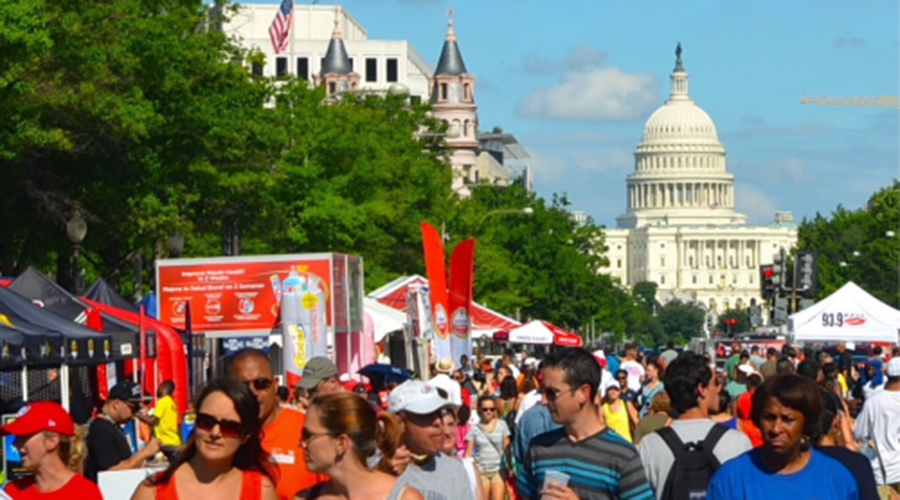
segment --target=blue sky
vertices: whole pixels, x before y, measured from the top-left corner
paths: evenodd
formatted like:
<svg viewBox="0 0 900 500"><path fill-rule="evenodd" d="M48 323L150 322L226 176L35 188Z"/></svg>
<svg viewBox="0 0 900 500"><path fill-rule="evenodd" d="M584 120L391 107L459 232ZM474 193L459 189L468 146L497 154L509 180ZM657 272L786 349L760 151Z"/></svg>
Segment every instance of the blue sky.
<svg viewBox="0 0 900 500"><path fill-rule="evenodd" d="M676 42L682 42L692 98L713 118L727 153L728 170L736 176L736 206L754 224L770 223L775 210L793 210L796 219L829 213L839 204L856 209L874 192L900 176L897 108L800 105L803 93L845 96L898 96L898 21L900 14L897 0L829 1L825 0L607 1L456 0L452 3L457 37L468 71L476 75L476 99L482 132L498 126L514 134L533 157L537 192L548 199L554 193L566 193L576 210L584 210L598 222L612 227L625 206L625 176L633 170L633 154L647 117L667 98ZM436 64L446 30L447 0L352 0L341 3L367 30L370 39L409 39L426 60Z"/></svg>

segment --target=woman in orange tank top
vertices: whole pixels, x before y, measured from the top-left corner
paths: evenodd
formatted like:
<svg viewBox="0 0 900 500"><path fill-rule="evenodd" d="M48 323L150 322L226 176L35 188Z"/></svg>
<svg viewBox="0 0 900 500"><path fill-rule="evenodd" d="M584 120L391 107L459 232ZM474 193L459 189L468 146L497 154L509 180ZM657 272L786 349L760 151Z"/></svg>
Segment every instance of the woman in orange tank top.
<svg viewBox="0 0 900 500"><path fill-rule="evenodd" d="M165 471L140 483L131 500L208 500L278 500L260 445L259 405L248 386L236 380L219 379L208 383L198 399L195 428L182 452Z"/></svg>

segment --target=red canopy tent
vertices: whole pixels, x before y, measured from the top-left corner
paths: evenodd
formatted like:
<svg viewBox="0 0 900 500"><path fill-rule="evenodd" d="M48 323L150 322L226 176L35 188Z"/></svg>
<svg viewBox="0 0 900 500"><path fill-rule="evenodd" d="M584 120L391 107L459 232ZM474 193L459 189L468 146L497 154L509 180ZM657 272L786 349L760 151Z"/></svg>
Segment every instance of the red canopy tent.
<svg viewBox="0 0 900 500"><path fill-rule="evenodd" d="M187 362L181 338L175 329L167 324L145 315L143 320L145 328L157 331L157 359L159 367L159 373L157 374L150 359L145 360L144 373L148 375L143 380L143 389L148 392L152 392L154 387L154 377L158 377L157 382L169 379L173 381L176 387L173 397L180 413L186 412L187 406L187 395L189 390L187 376ZM140 325L140 315L82 297L80 298L92 306L115 317L136 325Z"/></svg>
<svg viewBox="0 0 900 500"><path fill-rule="evenodd" d="M578 335L551 324L542 320L535 320L519 327L511 329L498 331L494 333L493 338L494 342L503 342L527 344L552 345L578 347L582 347L582 338Z"/></svg>
<svg viewBox="0 0 900 500"><path fill-rule="evenodd" d="M403 311L406 309L406 291L413 286L428 286L429 282L426 278L418 275L412 275L399 278L372 292L368 296L387 306ZM499 329L510 329L520 326L521 323L479 304L473 302L471 310L472 330L472 336L476 338L487 335Z"/></svg>

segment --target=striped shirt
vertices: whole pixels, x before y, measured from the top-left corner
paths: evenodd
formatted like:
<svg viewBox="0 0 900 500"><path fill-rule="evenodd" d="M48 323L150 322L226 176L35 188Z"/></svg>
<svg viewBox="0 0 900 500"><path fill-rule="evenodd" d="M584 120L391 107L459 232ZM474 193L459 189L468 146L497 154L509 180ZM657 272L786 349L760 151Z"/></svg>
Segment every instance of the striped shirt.
<svg viewBox="0 0 900 500"><path fill-rule="evenodd" d="M543 485L545 473L549 471L562 472L570 476L568 486L573 489L581 500L605 500L609 499L632 500L654 500L654 495L646 478L639 455L634 446L609 428L605 428L597 434L577 442L570 440L563 428L540 435L531 442L517 485L517 494L524 499L538 499Z"/></svg>

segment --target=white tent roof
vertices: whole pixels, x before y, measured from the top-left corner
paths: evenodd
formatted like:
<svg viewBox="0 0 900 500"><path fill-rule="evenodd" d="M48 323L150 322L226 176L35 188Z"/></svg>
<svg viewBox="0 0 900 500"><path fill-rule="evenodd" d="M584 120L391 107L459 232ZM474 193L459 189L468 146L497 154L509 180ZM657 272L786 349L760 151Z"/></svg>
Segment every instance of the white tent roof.
<svg viewBox="0 0 900 500"><path fill-rule="evenodd" d="M788 325L792 339L796 341L851 342L884 342L897 343L900 332L900 312L875 298L851 281L836 292L810 307L790 316Z"/></svg>
<svg viewBox="0 0 900 500"><path fill-rule="evenodd" d="M364 297L364 307L365 313L371 317L374 328L374 342L378 343L387 335L392 332L403 329L407 319L405 313L380 303L376 300L368 297Z"/></svg>

